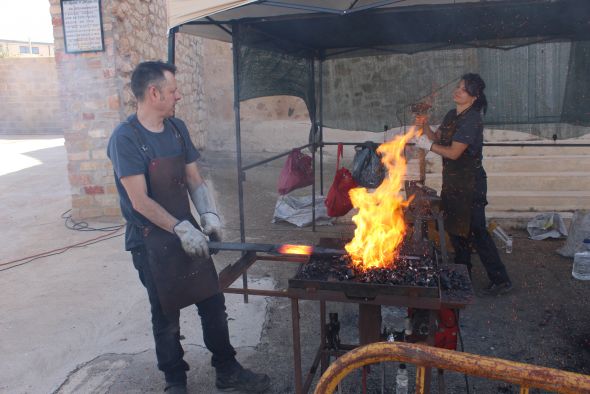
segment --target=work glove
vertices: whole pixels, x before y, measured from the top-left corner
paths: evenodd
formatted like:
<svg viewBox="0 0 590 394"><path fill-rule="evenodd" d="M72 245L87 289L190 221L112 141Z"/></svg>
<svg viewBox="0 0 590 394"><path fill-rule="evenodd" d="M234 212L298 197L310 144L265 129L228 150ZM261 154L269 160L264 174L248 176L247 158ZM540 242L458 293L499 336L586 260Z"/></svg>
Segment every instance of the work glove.
<svg viewBox="0 0 590 394"><path fill-rule="evenodd" d="M222 239L222 227L220 218L217 212L217 208L206 184L202 183L190 191L191 199L197 211L200 215L200 223L204 233L210 237L210 240L220 242Z"/></svg>
<svg viewBox="0 0 590 394"><path fill-rule="evenodd" d="M433 143L426 135L420 135L420 136L413 139L413 141L418 148L423 149L427 151L430 151Z"/></svg>
<svg viewBox="0 0 590 394"><path fill-rule="evenodd" d="M202 232L198 230L188 221L184 220L175 225L173 229L174 233L179 237L183 249L188 255L196 257L196 256L200 257L209 258L209 253L206 236Z"/></svg>

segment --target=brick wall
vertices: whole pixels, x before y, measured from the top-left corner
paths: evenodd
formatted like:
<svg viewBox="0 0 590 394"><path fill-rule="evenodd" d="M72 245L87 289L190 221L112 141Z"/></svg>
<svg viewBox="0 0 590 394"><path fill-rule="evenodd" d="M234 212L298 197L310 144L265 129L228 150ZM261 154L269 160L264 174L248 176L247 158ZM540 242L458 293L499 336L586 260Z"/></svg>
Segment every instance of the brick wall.
<svg viewBox="0 0 590 394"><path fill-rule="evenodd" d="M113 130L119 122L135 111L135 100L129 88L130 75L135 66L140 62L148 60L164 60L167 54L166 0L105 0L101 1L105 51L101 52L74 54L65 54L60 5L59 0L50 0L55 42L56 59L62 110L66 115L64 122L65 145L68 156L68 170L72 196L72 213L75 218L120 217L119 205L110 162L106 155L108 140ZM196 38L180 37L178 54L182 56L178 76L184 97L183 104L178 107L178 116L186 119L195 142L204 141L198 125L198 110L192 107L198 105L196 92L191 90L191 85L197 77L196 62L198 55L198 42Z"/></svg>
<svg viewBox="0 0 590 394"><path fill-rule="evenodd" d="M52 56L43 58L0 58L0 112L0 134L61 134L63 129L59 103L57 74L55 60Z"/></svg>

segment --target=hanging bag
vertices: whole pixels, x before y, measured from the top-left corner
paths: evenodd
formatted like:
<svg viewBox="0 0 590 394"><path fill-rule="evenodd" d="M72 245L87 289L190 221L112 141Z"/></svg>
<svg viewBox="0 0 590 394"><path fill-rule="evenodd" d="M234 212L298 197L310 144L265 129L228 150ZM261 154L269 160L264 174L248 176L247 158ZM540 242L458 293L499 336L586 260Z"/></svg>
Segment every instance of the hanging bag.
<svg viewBox="0 0 590 394"><path fill-rule="evenodd" d="M385 169L381 161L381 157L377 152L378 144L370 141L368 141L363 144L354 146L356 152L353 161L352 177L358 185L367 188L377 188L383 181L385 174Z"/></svg>
<svg viewBox="0 0 590 394"><path fill-rule="evenodd" d="M337 163L335 176L326 198L325 203L327 210L327 214L331 217L336 217L343 216L349 212L353 207L349 194L349 191L357 186L356 182L353 180L352 175L349 170L344 167L340 168L340 160L343 155L343 145L339 143L337 154Z"/></svg>
<svg viewBox="0 0 590 394"><path fill-rule="evenodd" d="M293 149L289 154L278 179L278 192L280 195L284 195L295 189L307 186L312 185L314 181L314 176L311 157L302 153L299 149Z"/></svg>

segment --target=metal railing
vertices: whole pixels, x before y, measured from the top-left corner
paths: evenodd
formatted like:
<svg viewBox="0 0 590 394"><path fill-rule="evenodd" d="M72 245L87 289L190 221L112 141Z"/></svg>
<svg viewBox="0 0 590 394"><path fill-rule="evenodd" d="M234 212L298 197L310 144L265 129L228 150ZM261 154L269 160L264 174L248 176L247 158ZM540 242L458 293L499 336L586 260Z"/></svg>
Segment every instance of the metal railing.
<svg viewBox="0 0 590 394"><path fill-rule="evenodd" d="M437 348L425 345L395 342L377 342L357 348L336 359L322 375L315 390L315 394L329 394L333 393L340 381L355 369L372 364L389 361L397 361L416 365L416 393L423 394L427 392L428 368L436 368L484 378L506 382L520 386L520 394L528 394L531 387L555 392L576 394L590 393L590 376L496 358Z"/></svg>

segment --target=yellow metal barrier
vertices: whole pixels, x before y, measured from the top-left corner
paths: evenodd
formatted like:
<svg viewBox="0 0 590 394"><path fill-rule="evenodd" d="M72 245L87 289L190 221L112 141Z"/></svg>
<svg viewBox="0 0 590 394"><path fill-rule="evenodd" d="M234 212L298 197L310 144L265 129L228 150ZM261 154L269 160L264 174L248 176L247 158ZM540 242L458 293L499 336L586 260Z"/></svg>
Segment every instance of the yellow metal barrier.
<svg viewBox="0 0 590 394"><path fill-rule="evenodd" d="M426 389L426 368L435 368L453 371L469 375L507 382L512 384L519 385L521 394L528 394L530 388L537 388L554 392L575 394L590 393L590 376L522 363L495 358L437 348L424 345L395 342L379 342L356 348L342 356L332 363L322 376L315 390L315 394L332 394L343 378L355 369L368 365L388 361L397 361L416 365L417 369L416 378L416 393L424 394Z"/></svg>

